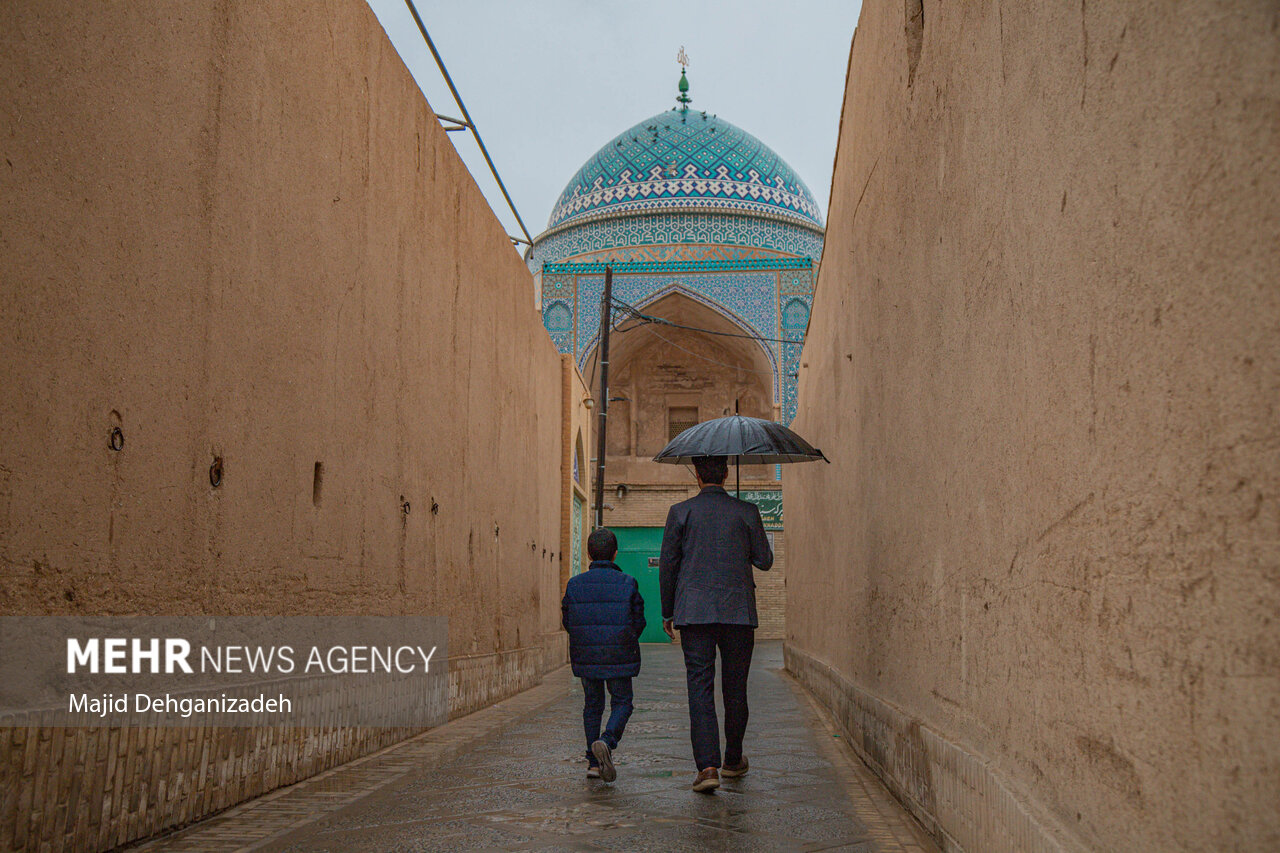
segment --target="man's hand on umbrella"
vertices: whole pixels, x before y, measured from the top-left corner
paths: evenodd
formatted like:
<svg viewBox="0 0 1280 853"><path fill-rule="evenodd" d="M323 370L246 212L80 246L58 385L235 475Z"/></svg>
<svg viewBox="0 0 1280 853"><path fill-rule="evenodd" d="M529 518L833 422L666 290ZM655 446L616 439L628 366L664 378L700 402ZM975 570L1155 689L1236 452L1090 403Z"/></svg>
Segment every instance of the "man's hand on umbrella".
<svg viewBox="0 0 1280 853"><path fill-rule="evenodd" d="M673 619L663 619L663 630L673 642L676 639L674 630Z"/></svg>

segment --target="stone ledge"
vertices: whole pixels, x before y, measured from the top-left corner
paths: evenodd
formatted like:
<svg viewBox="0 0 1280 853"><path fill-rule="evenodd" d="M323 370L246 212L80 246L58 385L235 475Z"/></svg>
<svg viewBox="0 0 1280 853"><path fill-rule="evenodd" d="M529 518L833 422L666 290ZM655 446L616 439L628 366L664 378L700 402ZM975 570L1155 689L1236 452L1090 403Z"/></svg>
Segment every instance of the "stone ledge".
<svg viewBox="0 0 1280 853"><path fill-rule="evenodd" d="M1033 806L1016 796L987 760L951 742L910 715L851 683L829 666L789 643L784 646L785 668L827 708L857 754L946 851L981 851L985 853L1074 853L1088 849L1051 823L1048 817L1033 814Z"/></svg>

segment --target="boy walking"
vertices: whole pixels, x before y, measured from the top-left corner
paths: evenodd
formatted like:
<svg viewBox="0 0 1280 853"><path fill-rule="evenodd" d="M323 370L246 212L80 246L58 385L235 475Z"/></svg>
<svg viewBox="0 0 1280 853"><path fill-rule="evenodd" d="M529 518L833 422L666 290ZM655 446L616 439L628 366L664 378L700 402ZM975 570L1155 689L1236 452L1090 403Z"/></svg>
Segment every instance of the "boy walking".
<svg viewBox="0 0 1280 853"><path fill-rule="evenodd" d="M638 639L645 627L644 604L635 579L621 571L614 561L618 547L615 535L604 527L591 532L588 541L588 553L592 560L589 570L570 579L562 602L562 622L569 635L572 671L582 682L585 696L583 718L587 747L588 777L611 782L617 777L612 757L633 709L632 678L638 675L641 661ZM602 735L601 730L606 688L610 698L610 715Z"/></svg>

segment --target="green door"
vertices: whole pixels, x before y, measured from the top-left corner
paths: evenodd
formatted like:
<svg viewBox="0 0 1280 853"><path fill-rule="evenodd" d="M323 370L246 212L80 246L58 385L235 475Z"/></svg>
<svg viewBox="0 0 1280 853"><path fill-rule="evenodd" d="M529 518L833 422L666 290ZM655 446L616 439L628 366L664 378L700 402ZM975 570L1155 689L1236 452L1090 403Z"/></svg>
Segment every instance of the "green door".
<svg viewBox="0 0 1280 853"><path fill-rule="evenodd" d="M645 602L646 628L639 639L642 643L670 643L662 627L658 561L663 531L660 527L629 528L617 527L611 529L617 537L619 549L616 561L620 568L637 579L640 592Z"/></svg>

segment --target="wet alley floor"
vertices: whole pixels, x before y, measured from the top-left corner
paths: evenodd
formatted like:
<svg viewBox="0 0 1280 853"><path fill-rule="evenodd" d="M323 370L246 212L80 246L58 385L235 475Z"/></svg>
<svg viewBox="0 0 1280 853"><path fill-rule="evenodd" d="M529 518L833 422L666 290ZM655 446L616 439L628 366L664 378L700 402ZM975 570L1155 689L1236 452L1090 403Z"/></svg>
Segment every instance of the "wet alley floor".
<svg viewBox="0 0 1280 853"><path fill-rule="evenodd" d="M751 716L745 746L752 770L739 780L726 780L714 795L696 794L689 789L695 773L691 758L682 660L678 646L644 646L643 672L635 683L635 710L615 757L619 778L612 784L586 778L581 729L581 690L566 669L553 674L539 687L397 746L254 801L137 849L152 851L452 851L456 850L623 851L756 850L932 851L936 849L913 820L834 734L826 717L782 670L781 643L758 643L750 680Z"/></svg>

